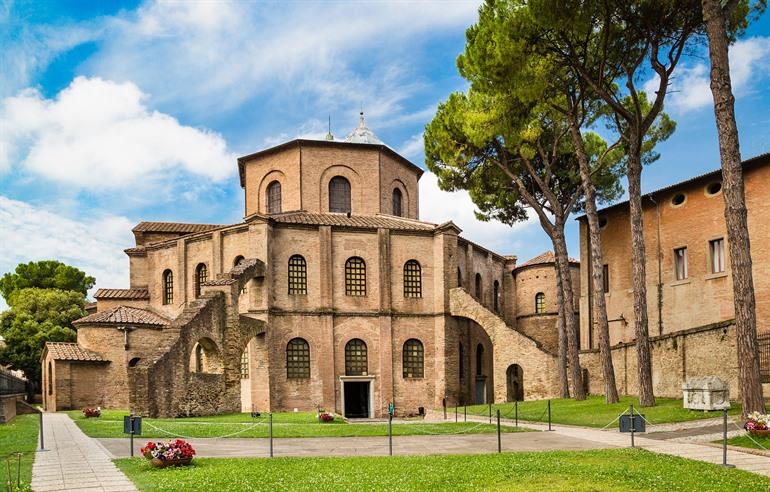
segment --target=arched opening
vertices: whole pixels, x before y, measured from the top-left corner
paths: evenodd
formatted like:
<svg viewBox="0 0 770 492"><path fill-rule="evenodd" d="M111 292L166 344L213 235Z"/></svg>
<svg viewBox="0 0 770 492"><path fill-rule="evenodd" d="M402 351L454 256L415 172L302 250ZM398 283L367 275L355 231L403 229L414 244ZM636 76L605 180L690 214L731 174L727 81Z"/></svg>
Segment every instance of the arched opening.
<svg viewBox="0 0 770 492"><path fill-rule="evenodd" d="M392 209L393 215L398 216L402 216L402 193L400 189L394 188L392 195Z"/></svg>
<svg viewBox="0 0 770 492"><path fill-rule="evenodd" d="M493 307L495 313L499 312L499 282L495 279L493 286Z"/></svg>
<svg viewBox="0 0 770 492"><path fill-rule="evenodd" d="M346 295L351 296L366 296L366 265L364 260L359 257L350 257L345 264L345 285Z"/></svg>
<svg viewBox="0 0 770 492"><path fill-rule="evenodd" d="M541 314L545 313L545 294L541 292L538 292L535 297L535 313L537 314Z"/></svg>
<svg viewBox="0 0 770 492"><path fill-rule="evenodd" d="M268 186L266 191L267 195L267 214L281 213L282 209L281 183L277 181L272 181Z"/></svg>
<svg viewBox="0 0 770 492"><path fill-rule="evenodd" d="M243 347L240 357L240 381L241 411L246 412L262 411L270 409L270 376L267 363L268 353L265 336L254 336Z"/></svg>
<svg viewBox="0 0 770 492"><path fill-rule="evenodd" d="M173 275L172 270L168 269L163 272L162 280L163 278L163 305L169 305L173 304Z"/></svg>
<svg viewBox="0 0 770 492"><path fill-rule="evenodd" d="M288 342L286 349L286 357L287 379L306 379L310 378L310 348L308 342L302 338L294 338Z"/></svg>
<svg viewBox="0 0 770 492"><path fill-rule="evenodd" d="M48 363L48 375L47 379L48 385L48 394L51 395L53 394L53 368L52 363L50 360Z"/></svg>
<svg viewBox="0 0 770 492"><path fill-rule="evenodd" d="M209 338L204 337L198 340L194 346L191 357L190 364L190 371L197 373L217 373L221 374L223 371L223 366L219 350L215 342Z"/></svg>
<svg viewBox="0 0 770 492"><path fill-rule="evenodd" d="M235 257L233 261L233 265L234 267L237 266L244 261L245 261L245 257L243 255L239 255Z"/></svg>
<svg viewBox="0 0 770 492"><path fill-rule="evenodd" d="M363 340L356 338L350 340L345 347L345 372L346 376L365 376L368 372L368 362L367 345Z"/></svg>
<svg viewBox="0 0 770 492"><path fill-rule="evenodd" d="M476 376L483 376L483 364L484 348L482 344L478 344L476 350Z"/></svg>
<svg viewBox="0 0 770 492"><path fill-rule="evenodd" d="M462 273L460 268L458 266L457 271L457 287L462 287Z"/></svg>
<svg viewBox="0 0 770 492"><path fill-rule="evenodd" d="M518 364L513 364L508 367L506 372L507 392L507 401L524 401L523 370Z"/></svg>
<svg viewBox="0 0 770 492"><path fill-rule="evenodd" d="M421 267L417 260L410 260L405 263L403 273L403 293L405 298L422 298Z"/></svg>
<svg viewBox="0 0 770 492"><path fill-rule="evenodd" d="M346 213L351 213L351 189L350 182L344 177L340 176L336 176L329 181L329 212Z"/></svg>
<svg viewBox="0 0 770 492"><path fill-rule="evenodd" d="M128 363L128 367L130 368L134 367L140 362L141 358L137 357L133 357Z"/></svg>
<svg viewBox="0 0 770 492"><path fill-rule="evenodd" d="M405 379L416 378L424 378L424 348L422 342L416 339L409 339L404 343L403 350L403 376Z"/></svg>
<svg viewBox="0 0 770 492"><path fill-rule="evenodd" d="M481 273L476 273L475 278L475 298L481 302L482 298L482 278L480 274Z"/></svg>
<svg viewBox="0 0 770 492"><path fill-rule="evenodd" d="M342 390L344 414L346 417L359 418L369 418L373 410L372 393L372 379L361 376L368 376L367 345L363 340L356 338L349 340L345 346L345 376L342 383Z"/></svg>
<svg viewBox="0 0 770 492"><path fill-rule="evenodd" d="M307 266L305 258L300 255L294 255L289 258L288 265L288 294L293 295L307 295Z"/></svg>
<svg viewBox="0 0 770 492"><path fill-rule="evenodd" d="M474 392L474 402L477 404L483 404L487 402L487 378L484 372L484 359L485 351L484 346L479 342L476 347L476 356L475 365L476 372Z"/></svg>
<svg viewBox="0 0 770 492"><path fill-rule="evenodd" d="M197 265L195 272L194 291L195 298L200 297L201 293L201 285L207 281L208 274L207 273L207 267L204 262Z"/></svg>

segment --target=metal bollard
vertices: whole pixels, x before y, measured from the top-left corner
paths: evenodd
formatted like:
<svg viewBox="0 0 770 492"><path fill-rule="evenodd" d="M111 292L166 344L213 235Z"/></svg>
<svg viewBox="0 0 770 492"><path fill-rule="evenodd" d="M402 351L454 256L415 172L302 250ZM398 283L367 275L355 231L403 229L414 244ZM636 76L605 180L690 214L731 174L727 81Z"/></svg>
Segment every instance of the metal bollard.
<svg viewBox="0 0 770 492"><path fill-rule="evenodd" d="M389 456L393 456L392 437L392 414L389 413L388 429L389 447Z"/></svg>
<svg viewBox="0 0 770 492"><path fill-rule="evenodd" d="M39 421L40 443L40 449L41 451L45 450L44 443L44 437L43 416L43 412L42 409L39 413Z"/></svg>
<svg viewBox="0 0 770 492"><path fill-rule="evenodd" d="M130 457L134 458L134 418L133 414L130 414L129 418L130 430Z"/></svg>
<svg viewBox="0 0 770 492"><path fill-rule="evenodd" d="M722 467L735 468L735 465L727 463L727 436L728 418L728 414L727 409L723 409L723 460Z"/></svg>
<svg viewBox="0 0 770 492"><path fill-rule="evenodd" d="M551 418L551 400L549 399L547 403L548 423L548 431L552 431Z"/></svg>
<svg viewBox="0 0 770 492"><path fill-rule="evenodd" d="M518 426L518 400L516 400L515 403L515 424L517 428Z"/></svg>
<svg viewBox="0 0 770 492"><path fill-rule="evenodd" d="M455 406L455 421L457 424L458 420L458 408L459 407Z"/></svg>
<svg viewBox="0 0 770 492"><path fill-rule="evenodd" d="M633 405L631 402L630 407L630 411L631 433L631 447L634 448L635 446L634 442L635 426L635 421Z"/></svg>
<svg viewBox="0 0 770 492"><path fill-rule="evenodd" d="M491 401L488 406L489 423L491 424L492 422L492 406Z"/></svg>
<svg viewBox="0 0 770 492"><path fill-rule="evenodd" d="M273 439L272 418L272 413L268 413L268 420L269 426L268 424L269 438L269 455L272 459L273 455Z"/></svg>
<svg viewBox="0 0 770 492"><path fill-rule="evenodd" d="M498 449L498 453L501 453L501 437L500 416L500 411L498 408L496 413L497 419L497 433Z"/></svg>
<svg viewBox="0 0 770 492"><path fill-rule="evenodd" d="M467 404L464 404L464 422L467 422Z"/></svg>
<svg viewBox="0 0 770 492"><path fill-rule="evenodd" d="M443 409L443 415L445 421L447 418L447 404L446 397L444 397L442 401Z"/></svg>

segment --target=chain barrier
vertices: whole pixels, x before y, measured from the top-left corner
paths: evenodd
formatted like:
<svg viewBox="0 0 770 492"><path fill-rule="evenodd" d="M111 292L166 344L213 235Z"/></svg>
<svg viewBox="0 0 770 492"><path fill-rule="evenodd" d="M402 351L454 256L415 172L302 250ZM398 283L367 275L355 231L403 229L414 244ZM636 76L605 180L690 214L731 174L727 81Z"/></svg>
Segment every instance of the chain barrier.
<svg viewBox="0 0 770 492"><path fill-rule="evenodd" d="M250 426L235 432L223 435L217 436L206 436L207 439L214 438L212 439L226 438L241 434L245 432L255 428L260 425L264 425L264 421L260 421L252 424ZM161 428L156 426L149 422L144 422L145 425L157 431L173 437L185 439L195 439L197 437L192 437L174 433ZM197 438L202 438L199 435Z"/></svg>
<svg viewBox="0 0 770 492"><path fill-rule="evenodd" d="M768 449L761 444L752 437L750 432L746 430L746 429L739 426L737 422L733 419L731 419L731 421L735 426L738 430L746 432L746 436L760 448L766 451L770 451L770 449Z"/></svg>
<svg viewBox="0 0 770 492"><path fill-rule="evenodd" d="M433 432L426 430L422 430L419 426L435 426L446 425L441 423L433 424L407 424L410 425L415 425L414 429L418 434L427 435L433 435L437 436L446 435L461 435L470 433L474 430L483 426L489 426L490 424L482 422L472 427L458 431L448 432Z"/></svg>

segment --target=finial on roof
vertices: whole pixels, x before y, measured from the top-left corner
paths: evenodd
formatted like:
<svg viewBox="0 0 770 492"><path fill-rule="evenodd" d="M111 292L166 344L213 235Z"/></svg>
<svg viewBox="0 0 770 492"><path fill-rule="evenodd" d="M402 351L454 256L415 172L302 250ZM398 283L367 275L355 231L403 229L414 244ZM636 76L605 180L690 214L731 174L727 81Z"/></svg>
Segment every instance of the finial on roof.
<svg viewBox="0 0 770 492"><path fill-rule="evenodd" d="M331 131L331 127L330 116L329 114L328 121L328 132L325 138L328 141L333 141L334 139L334 137Z"/></svg>
<svg viewBox="0 0 770 492"><path fill-rule="evenodd" d="M357 127L346 137L345 142L354 143L378 144L382 145L384 143L366 126L363 109L361 110L359 116L359 122Z"/></svg>

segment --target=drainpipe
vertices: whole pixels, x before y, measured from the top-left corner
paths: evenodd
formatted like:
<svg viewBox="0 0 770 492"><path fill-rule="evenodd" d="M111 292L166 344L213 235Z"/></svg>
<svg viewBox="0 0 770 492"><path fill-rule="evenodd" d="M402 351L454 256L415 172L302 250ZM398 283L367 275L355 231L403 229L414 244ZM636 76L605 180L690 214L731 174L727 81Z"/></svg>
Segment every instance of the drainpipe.
<svg viewBox="0 0 770 492"><path fill-rule="evenodd" d="M647 198L655 205L656 209L657 243L658 276L657 290L658 302L658 335L663 335L663 294L662 271L662 260L661 237L661 219L659 203L655 201L651 195Z"/></svg>

